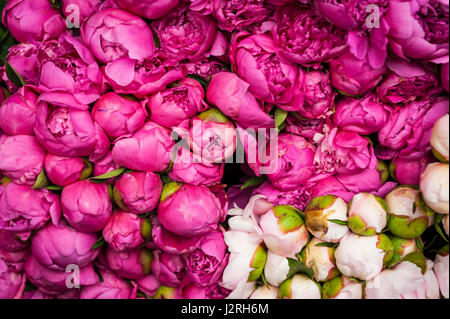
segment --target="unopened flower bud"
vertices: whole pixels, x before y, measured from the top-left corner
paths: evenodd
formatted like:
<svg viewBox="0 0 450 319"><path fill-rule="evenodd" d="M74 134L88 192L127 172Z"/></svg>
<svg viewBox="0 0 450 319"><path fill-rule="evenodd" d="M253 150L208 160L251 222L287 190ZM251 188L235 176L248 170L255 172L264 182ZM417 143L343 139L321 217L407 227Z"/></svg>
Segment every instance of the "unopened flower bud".
<svg viewBox="0 0 450 319"><path fill-rule="evenodd" d="M320 286L312 280L305 275L298 274L282 283L279 289L279 299L321 299Z"/></svg>
<svg viewBox="0 0 450 319"><path fill-rule="evenodd" d="M433 163L428 165L424 172L421 176L420 183L420 189L422 192L423 198L426 204L432 209L437 212L441 214L449 214L449 164L439 163Z"/></svg>
<svg viewBox="0 0 450 319"><path fill-rule="evenodd" d="M430 142L433 152L438 159L444 162L448 162L449 160L449 114L446 114L436 121L433 127L431 135Z"/></svg>
<svg viewBox="0 0 450 319"><path fill-rule="evenodd" d="M385 201L379 197L369 193L361 193L356 195L355 195L349 203L348 208L348 224L351 230L356 234L370 236L381 232L387 224L387 214L388 210Z"/></svg>
<svg viewBox="0 0 450 319"><path fill-rule="evenodd" d="M427 207L420 195L420 191L409 186L401 186L394 189L386 195L385 200L389 210L388 230L396 236L403 238L415 238L421 235L433 221L434 212Z"/></svg>
<svg viewBox="0 0 450 319"><path fill-rule="evenodd" d="M304 254L305 265L313 269L314 273L314 277L316 281L320 282L327 281L335 277L340 273L336 266L334 259L335 247L323 246L319 244L324 244L324 242L314 237L309 243L306 248Z"/></svg>
<svg viewBox="0 0 450 319"><path fill-rule="evenodd" d="M333 279L328 281L323 284L322 289L322 299L362 299L362 282L360 282L356 279L343 276L338 276Z"/></svg>
<svg viewBox="0 0 450 319"><path fill-rule="evenodd" d="M393 247L389 238L385 234L380 234L373 236L360 236L353 233L348 233L341 241L335 252L336 265L343 275L350 277L354 277L363 280L370 280L380 273L385 266L391 261L393 253Z"/></svg>
<svg viewBox="0 0 450 319"><path fill-rule="evenodd" d="M248 298L251 299L277 299L278 297L278 288L273 286L268 285L270 286L261 286L254 290L253 294Z"/></svg>
<svg viewBox="0 0 450 319"><path fill-rule="evenodd" d="M313 199L309 202L305 210L306 222L307 228L315 237L327 242L338 242L345 236L348 231L348 226L339 224L329 221L332 220L338 220L343 222L347 221L347 205L343 199L333 195L327 195L325 196L320 196Z"/></svg>

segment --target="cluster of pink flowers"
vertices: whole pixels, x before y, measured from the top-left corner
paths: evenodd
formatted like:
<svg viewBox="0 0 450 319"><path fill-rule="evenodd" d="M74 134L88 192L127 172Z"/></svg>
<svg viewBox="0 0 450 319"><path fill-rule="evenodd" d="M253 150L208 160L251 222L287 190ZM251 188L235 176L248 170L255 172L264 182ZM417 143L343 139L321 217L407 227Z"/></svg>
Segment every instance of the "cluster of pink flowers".
<svg viewBox="0 0 450 319"><path fill-rule="evenodd" d="M448 298L448 245L430 257L424 233L448 239L449 169L449 2L443 0L61 0L59 6L47 0L9 0L1 13L5 35L0 37L3 61L0 72L0 298L183 298L187 299L266 298Z"/></svg>

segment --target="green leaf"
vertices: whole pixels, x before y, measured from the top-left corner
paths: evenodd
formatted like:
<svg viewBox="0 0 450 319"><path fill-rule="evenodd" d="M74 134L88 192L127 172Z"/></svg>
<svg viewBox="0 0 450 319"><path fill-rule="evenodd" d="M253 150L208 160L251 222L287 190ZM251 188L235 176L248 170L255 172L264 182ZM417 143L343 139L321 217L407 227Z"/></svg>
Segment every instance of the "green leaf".
<svg viewBox="0 0 450 319"><path fill-rule="evenodd" d="M63 188L63 187L56 185L51 185L44 187L49 190L56 191L62 190Z"/></svg>
<svg viewBox="0 0 450 319"><path fill-rule="evenodd" d="M423 248L422 242L420 241L419 237L416 237L415 240L416 245L419 250L422 254L424 253Z"/></svg>
<svg viewBox="0 0 450 319"><path fill-rule="evenodd" d="M102 235L95 243L92 247L91 250L94 250L101 247L106 244L106 242L103 237Z"/></svg>
<svg viewBox="0 0 450 319"><path fill-rule="evenodd" d="M168 176L168 174L161 174L160 177L163 183L163 184L167 184L168 183L173 182Z"/></svg>
<svg viewBox="0 0 450 319"><path fill-rule="evenodd" d="M46 187L49 183L47 178L45 174L44 168L42 168L40 173L37 178L35 183L32 188L33 189L41 189Z"/></svg>
<svg viewBox="0 0 450 319"><path fill-rule="evenodd" d="M0 43L3 42L4 39L8 36L9 32L9 30L4 27L1 24L0 27Z"/></svg>
<svg viewBox="0 0 450 319"><path fill-rule="evenodd" d="M288 112L280 108L276 108L275 111L274 115L275 121L275 127L277 127L277 128L281 126L281 124L283 124L287 117L288 113Z"/></svg>
<svg viewBox="0 0 450 319"><path fill-rule="evenodd" d="M347 226L349 224L347 223L349 222L335 219L328 219L328 221L336 224L341 225Z"/></svg>
<svg viewBox="0 0 450 319"><path fill-rule="evenodd" d="M448 240L442 230L439 224L436 224L434 225L437 232L447 243L448 241Z"/></svg>
<svg viewBox="0 0 450 319"><path fill-rule="evenodd" d="M264 285L264 286L269 287L269 285L266 279L264 272L260 275L262 276L260 277Z"/></svg>
<svg viewBox="0 0 450 319"><path fill-rule="evenodd" d="M16 42L10 32L7 32L4 39L0 43L0 61L3 66L3 61L6 57L8 53L8 49L16 43Z"/></svg>
<svg viewBox="0 0 450 319"><path fill-rule="evenodd" d="M8 61L4 59L3 61L5 66L5 71L8 78L12 83L18 87L22 87L25 85L25 81L24 80L18 72L12 67Z"/></svg>
<svg viewBox="0 0 450 319"><path fill-rule="evenodd" d="M91 176L90 180L105 180L116 177L122 174L128 168L123 167L118 169L117 169L107 173L98 176L92 177Z"/></svg>
<svg viewBox="0 0 450 319"><path fill-rule="evenodd" d="M246 188L261 184L267 180L267 178L264 174L264 176L256 177L258 176L252 177L251 177L241 186L241 190L246 189Z"/></svg>
<svg viewBox="0 0 450 319"><path fill-rule="evenodd" d="M440 223L444 217L444 215L442 214L437 214L435 215L434 224L436 225L440 224Z"/></svg>
<svg viewBox="0 0 450 319"><path fill-rule="evenodd" d="M287 276L287 280L293 276L298 273L302 273L307 275L312 279L314 275L314 272L312 268L307 267L307 266L296 259L291 258L287 258L290 269Z"/></svg>
<svg viewBox="0 0 450 319"><path fill-rule="evenodd" d="M319 243L313 246L322 247L322 246L324 247L328 247L333 248L337 245L334 243L322 242L324 243Z"/></svg>

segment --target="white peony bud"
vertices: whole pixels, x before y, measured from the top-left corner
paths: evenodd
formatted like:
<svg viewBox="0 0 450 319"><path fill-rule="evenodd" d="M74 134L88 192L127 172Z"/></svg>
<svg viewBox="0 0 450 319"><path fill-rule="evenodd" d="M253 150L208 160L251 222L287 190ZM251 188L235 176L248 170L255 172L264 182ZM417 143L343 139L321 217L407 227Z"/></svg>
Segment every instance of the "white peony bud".
<svg viewBox="0 0 450 319"><path fill-rule="evenodd" d="M420 185L420 189L422 193L424 201L430 208L441 214L449 214L449 164L439 163L430 163L427 167L421 176Z"/></svg>
<svg viewBox="0 0 450 319"><path fill-rule="evenodd" d="M413 292L400 295L404 299L440 299L440 293L439 284L435 274L433 270L434 263L430 260L426 260L427 265L427 269L424 275L424 281L422 285L418 289Z"/></svg>
<svg viewBox="0 0 450 319"><path fill-rule="evenodd" d="M261 286L255 289L249 298L250 299L278 299L278 288L273 286L268 285L270 286Z"/></svg>
<svg viewBox="0 0 450 319"><path fill-rule="evenodd" d="M348 233L341 241L335 252L336 265L344 276L357 278L361 280L369 280L378 275L387 264L391 261L393 253L393 248L390 240L385 234L380 234L373 236L362 236L352 233Z"/></svg>
<svg viewBox="0 0 450 319"><path fill-rule="evenodd" d="M424 276L421 269L413 263L408 261L403 261L391 269L387 269L383 271L375 277L368 281L366 285L365 292L366 299L400 299L404 295L412 293L421 287L424 282Z"/></svg>
<svg viewBox="0 0 450 319"><path fill-rule="evenodd" d="M420 195L420 191L419 190L409 186L401 186L396 188L395 188L386 195L385 201L389 210L388 228L393 235L403 238L415 238L423 234L426 229L431 226L434 220L434 212L427 207Z"/></svg>
<svg viewBox="0 0 450 319"><path fill-rule="evenodd" d="M319 285L310 279L305 275L300 274L296 274L291 278L282 283L279 289L279 299L321 299L321 294L320 290Z"/></svg>
<svg viewBox="0 0 450 319"><path fill-rule="evenodd" d="M310 201L305 209L306 224L308 229L315 237L327 242L337 243L345 236L349 229L346 225L342 225L328 221L331 220L347 221L347 204L343 199L332 195L327 195L314 198Z"/></svg>
<svg viewBox="0 0 450 319"><path fill-rule="evenodd" d="M362 299L363 295L362 293L363 289L362 287L362 283L354 279L351 279L345 276L339 276L324 283L322 289L322 299Z"/></svg>
<svg viewBox="0 0 450 319"><path fill-rule="evenodd" d="M290 269L287 257L280 256L274 253L269 250L267 254L267 259L266 264L264 270L264 274L267 281L270 284L278 287L282 282L286 280L288 274Z"/></svg>
<svg viewBox="0 0 450 319"><path fill-rule="evenodd" d="M324 244L324 242L314 237L309 243L305 249L304 254L305 265L313 269L314 275L315 280L320 282L327 281L337 276L339 272L334 261L334 255L335 249L334 247L320 246L320 244Z"/></svg>
<svg viewBox="0 0 450 319"><path fill-rule="evenodd" d="M449 162L449 116L450 115L446 114L436 121L433 127L432 132L430 139L430 143L432 147L433 152L439 160Z"/></svg>
<svg viewBox="0 0 450 319"><path fill-rule="evenodd" d="M442 296L448 299L449 297L449 263L448 244L446 247L446 251L443 251L437 254L434 261L434 271L437 278Z"/></svg>
<svg viewBox="0 0 450 319"><path fill-rule="evenodd" d="M360 235L370 236L382 232L387 223L387 206L383 199L370 193L360 193L355 195L349 203L348 214L348 225L353 232Z"/></svg>
<svg viewBox="0 0 450 319"><path fill-rule="evenodd" d="M309 234L302 218L298 212L294 207L286 205L280 205L271 209L260 218L259 225L262 231L262 235L264 242L269 250L279 255L287 257L293 257L303 249L309 238Z"/></svg>

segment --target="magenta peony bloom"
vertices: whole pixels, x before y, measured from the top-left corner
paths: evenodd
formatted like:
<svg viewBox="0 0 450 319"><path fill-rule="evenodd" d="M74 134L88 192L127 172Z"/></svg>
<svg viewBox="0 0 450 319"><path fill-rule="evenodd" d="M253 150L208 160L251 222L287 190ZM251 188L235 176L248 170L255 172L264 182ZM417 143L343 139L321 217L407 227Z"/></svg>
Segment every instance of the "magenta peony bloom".
<svg viewBox="0 0 450 319"><path fill-rule="evenodd" d="M315 146L308 142L302 137L291 134L283 133L278 136L278 152L273 154L269 154L268 162L264 164L261 170L263 172L267 170L267 177L275 187L283 191L291 191L297 189L312 177L315 171L314 163L314 157L316 150Z"/></svg>
<svg viewBox="0 0 450 319"><path fill-rule="evenodd" d="M74 272L59 271L46 268L39 264L34 257L30 256L25 265L25 273L28 280L41 291L47 294L56 295L69 292L72 289L66 284L70 282L73 285L78 284L81 286L98 284L99 279L96 273L92 264L79 268L79 276L74 275ZM68 277L72 275L72 279Z"/></svg>
<svg viewBox="0 0 450 319"><path fill-rule="evenodd" d="M187 74L193 75L205 80L209 81L213 75L227 70L224 64L218 61L211 58L206 58L201 60L190 62L192 61L188 61L182 64L186 69Z"/></svg>
<svg viewBox="0 0 450 319"><path fill-rule="evenodd" d="M112 157L112 153L108 152L104 157L94 163L94 167L93 171L92 176L99 176L115 170L121 167L121 166L114 162ZM118 178L116 177L114 178L108 179L107 182L111 184Z"/></svg>
<svg viewBox="0 0 450 319"><path fill-rule="evenodd" d="M150 273L150 266L152 259L152 255L151 251L146 248L139 249L135 250L129 250L121 252L117 252L108 246L105 252L105 258L109 269L111 270L121 277L134 280L139 279L144 277Z"/></svg>
<svg viewBox="0 0 450 319"><path fill-rule="evenodd" d="M156 292L160 286L160 284L157 278L152 274L150 274L136 281L137 286L139 290L143 293L148 296L154 296Z"/></svg>
<svg viewBox="0 0 450 319"><path fill-rule="evenodd" d="M113 192L116 204L124 210L129 211L135 214L148 213L155 209L159 200L163 186L159 176L157 174L150 172L132 172L124 174L116 181Z"/></svg>
<svg viewBox="0 0 450 319"><path fill-rule="evenodd" d="M229 158L233 155L237 145L237 139L235 127L232 122L217 109L211 108L191 118L189 132L189 142L193 153L199 156L204 160L213 163L220 163Z"/></svg>
<svg viewBox="0 0 450 319"><path fill-rule="evenodd" d="M219 221L224 213L219 200L209 189L204 186L198 186L171 182L165 185L161 196L161 200L157 210L159 220L164 227L171 232L181 236L190 237L207 233L212 229L216 229Z"/></svg>
<svg viewBox="0 0 450 319"><path fill-rule="evenodd" d="M6 59L15 70L19 73L26 83L35 85L38 83L40 70L38 63L38 56L39 44L35 42L28 42L24 43L19 43L12 46L8 49L8 53ZM1 77L6 84L10 92L16 92L18 88L9 80L6 74L4 66L0 66L0 71Z"/></svg>
<svg viewBox="0 0 450 319"><path fill-rule="evenodd" d="M66 26L65 22L57 9L52 7L50 2L46 0L9 0L4 9L3 8L2 21L3 25L6 26L16 40L20 42L28 42L33 40L40 41L56 38L64 32Z"/></svg>
<svg viewBox="0 0 450 319"><path fill-rule="evenodd" d="M249 88L249 84L239 78L236 74L229 72L220 72L213 76L207 90L207 100L216 106L227 116L235 120L244 127L263 128L274 127L274 120L262 110L262 106L248 90Z"/></svg>
<svg viewBox="0 0 450 319"><path fill-rule="evenodd" d="M362 99L358 99L351 97L343 97L337 103L335 112L332 117L334 124L343 130L355 132L364 135L369 135L378 131L383 128L390 114L390 107L380 102L378 97L373 94L367 94Z"/></svg>
<svg viewBox="0 0 450 319"><path fill-rule="evenodd" d="M281 205L290 205L295 207L300 210L304 209L311 198L312 194L312 190L315 183L308 182L303 185L299 188L295 190L291 191L282 191L274 187L271 183L267 181L262 184L256 189L254 191L253 195L257 194L264 195L267 199L271 203L276 206Z"/></svg>
<svg viewBox="0 0 450 319"><path fill-rule="evenodd" d="M33 130L36 114L38 94L29 86L24 86L17 92L8 97L1 105L0 110L0 127L6 134L13 135L33 135Z"/></svg>
<svg viewBox="0 0 450 319"><path fill-rule="evenodd" d="M100 11L92 15L83 25L81 29L81 34L84 42L90 49L97 59L104 63L109 63L121 58L142 61L152 56L155 50L155 47L151 31L147 24L140 18L124 10L113 8L109 8Z"/></svg>
<svg viewBox="0 0 450 319"><path fill-rule="evenodd" d="M151 20L159 18L167 14L171 10L176 7L180 0L116 0L118 6L124 9L134 13L139 16Z"/></svg>
<svg viewBox="0 0 450 319"><path fill-rule="evenodd" d="M303 81L303 72L299 69L298 65L280 57L277 53L278 48L270 35L257 34L253 35L247 32L241 32L234 36L233 40L230 47L230 58L233 68L241 78L249 84L249 89L256 97L269 103L274 103L280 107L289 110L297 110L303 105L303 97L300 93L300 87Z"/></svg>
<svg viewBox="0 0 450 319"><path fill-rule="evenodd" d="M95 122L94 121L95 139L95 146L94 150L89 156L89 161L94 162L94 163L99 161L102 159L110 152L111 148L111 142L110 140L103 129Z"/></svg>
<svg viewBox="0 0 450 319"><path fill-rule="evenodd" d="M147 115L144 107L137 101L130 97L121 96L113 92L108 92L97 100L92 110L92 116L95 122L99 124L111 138L116 138L127 134L131 134L143 126Z"/></svg>
<svg viewBox="0 0 450 319"><path fill-rule="evenodd" d="M449 92L449 63L445 63L447 64L443 64L441 68L441 82L444 89L448 92Z"/></svg>
<svg viewBox="0 0 450 319"><path fill-rule="evenodd" d="M63 157L54 155L50 153L47 153L44 163L45 172L47 177L53 184L61 186L66 186L83 179L87 178L91 175L92 171L92 164L84 158L78 157Z"/></svg>
<svg viewBox="0 0 450 319"><path fill-rule="evenodd" d="M24 273L17 272L13 272L13 271L9 269L7 264L0 254L0 299L21 299L23 291L24 291L26 282L26 277Z"/></svg>
<svg viewBox="0 0 450 319"><path fill-rule="evenodd" d="M387 54L387 45L388 41L386 37L388 30L383 20L388 6L388 0L352 0L348 1L332 0L319 0L313 2L314 7L319 11L321 15L338 27L348 32L347 39L347 43L351 52L360 59L368 58L369 64L376 69L384 64ZM372 6L376 7L376 11L373 7Z"/></svg>
<svg viewBox="0 0 450 319"><path fill-rule="evenodd" d="M20 184L33 186L42 170L46 152L40 145L34 136L26 135L18 135L10 136L4 135L0 137L0 170L5 175L11 178L15 183Z"/></svg>
<svg viewBox="0 0 450 319"><path fill-rule="evenodd" d="M43 100L39 103L36 115L36 120L34 126L34 132L39 143L48 151L56 155L63 156L88 156L93 152L96 145L95 127L90 114L88 110L81 110L54 105Z"/></svg>
<svg viewBox="0 0 450 319"><path fill-rule="evenodd" d="M414 101L404 106L395 106L390 116L384 127L379 131L378 138L381 145L392 150L399 151L401 156L406 157L407 155L410 159L421 157L432 148L429 143L433 125L439 118L449 112L449 100L443 97L424 100Z"/></svg>
<svg viewBox="0 0 450 319"><path fill-rule="evenodd" d="M386 103L392 103L396 104L401 103L406 103L435 94L439 93L443 90L439 85L439 81L436 75L425 65L425 66L401 60L388 60L386 64L391 72L386 77L377 88L377 92L380 98Z"/></svg>
<svg viewBox="0 0 450 319"><path fill-rule="evenodd" d="M239 1L231 0L193 0L190 5L191 10L198 12L203 15L211 14L212 13L216 20L220 29L231 32L236 31L241 31L247 27L255 23L260 22L266 19L270 13L270 10L264 6L264 0L245 0Z"/></svg>
<svg viewBox="0 0 450 319"><path fill-rule="evenodd" d="M22 238L22 235L26 235L26 233L22 233L22 234L10 231L0 230L0 250L5 251L11 251L9 252L20 251L25 249L29 246L29 242L25 239L27 238Z"/></svg>
<svg viewBox="0 0 450 319"><path fill-rule="evenodd" d="M180 61L187 59L194 61L205 56L205 53L210 49L214 42L216 36L217 30L216 24L210 16L202 16L191 10L185 5L181 5L156 21L152 21L151 26L158 37L160 42L160 49L173 58Z"/></svg>
<svg viewBox="0 0 450 319"><path fill-rule="evenodd" d="M84 46L81 41L74 38L67 32L62 35L56 40L48 41L41 44L38 54L40 69L39 87L43 92L41 98L49 102L54 104L75 106L80 109L85 109L87 105L97 100L104 89L104 79L99 67L94 57L87 47Z"/></svg>
<svg viewBox="0 0 450 319"><path fill-rule="evenodd" d="M368 138L364 138L355 132L339 130L338 128L331 128L327 135L318 146L314 161L317 168L318 172L329 173L354 174L366 169L371 169L376 168L377 162L371 142Z"/></svg>
<svg viewBox="0 0 450 319"><path fill-rule="evenodd" d="M324 72L316 70L305 72L304 75L302 89L304 102L300 109L297 110L298 114L305 118L312 119L323 118L330 115L334 106L334 100L337 94L333 90L331 86L330 76L329 72Z"/></svg>
<svg viewBox="0 0 450 319"><path fill-rule="evenodd" d="M17 272L21 272L24 270L24 266L26 261L30 255L30 249L26 248L26 249L11 252L6 250L0 249L0 259L3 259L6 263L8 267L11 271Z"/></svg>
<svg viewBox="0 0 450 319"><path fill-rule="evenodd" d="M14 183L9 183L6 185L0 185L0 230L4 230L18 232L25 232L41 228L51 218L54 225L58 224L61 214L61 208L58 196L46 189L36 190L32 189L28 186L22 185L18 185Z"/></svg>
<svg viewBox="0 0 450 319"><path fill-rule="evenodd" d="M153 259L151 265L151 270L154 275L159 281L163 285L171 287L177 287L185 276L186 270L186 265L184 260L182 256L177 254L173 254L162 252L158 250L153 250Z"/></svg>
<svg viewBox="0 0 450 319"><path fill-rule="evenodd" d="M202 287L210 286L218 282L221 278L224 269L227 265L228 261L227 245L225 244L223 232L219 230L215 230L205 235L199 242L196 249L192 252L184 255L187 267L187 277L200 286L204 286Z"/></svg>
<svg viewBox="0 0 450 319"><path fill-rule="evenodd" d="M312 190L312 194L311 198L327 195L333 195L339 197L343 199L347 202L349 202L355 194L355 193L348 190L337 178L333 176L328 177L321 180L313 186Z"/></svg>
<svg viewBox="0 0 450 319"><path fill-rule="evenodd" d="M173 86L157 93L149 97L146 106L150 111L150 120L155 122L168 128L178 125L184 121L201 112L207 108L207 106L203 100L205 95L203 88L199 82L190 78L185 78Z"/></svg>
<svg viewBox="0 0 450 319"><path fill-rule="evenodd" d="M214 284L210 286L205 287L201 287L194 283L195 282L190 282L190 283L182 285L181 289L181 293L184 299L224 299L230 295L231 291L223 287L218 284Z"/></svg>
<svg viewBox="0 0 450 319"><path fill-rule="evenodd" d="M410 184L419 185L420 183L420 175L424 172L427 165L435 161L435 157L429 151L425 156L418 159L411 159L400 157L393 159L391 163L390 169L392 177L396 180L401 184L405 184L412 185Z"/></svg>
<svg viewBox="0 0 450 319"><path fill-rule="evenodd" d="M273 37L280 50L280 54L294 62L307 66L324 61L328 61L342 53L346 46L344 37L346 33L341 30L333 27L333 25L316 14L311 8L292 4L280 7L275 11L275 20L276 24L272 30Z"/></svg>
<svg viewBox="0 0 450 319"><path fill-rule="evenodd" d="M144 244L146 240L150 239L151 233L151 229L150 222L145 218L141 218L134 214L121 211L115 211L103 230L103 237L112 249L118 252L135 249Z"/></svg>
<svg viewBox="0 0 450 319"><path fill-rule="evenodd" d="M86 286L82 287L80 298L83 299L135 299L136 292L126 281L115 275L111 271L101 269L99 272L103 280L91 285Z"/></svg>
<svg viewBox="0 0 450 319"><path fill-rule="evenodd" d="M385 16L385 20L389 27L389 42L392 49L398 56L404 59L410 58L427 60L437 63L448 63L449 59L449 32L448 28L449 20L449 5L446 1L438 0L426 0L422 1L416 0L407 1L397 0L391 0L389 3L389 8Z"/></svg>
<svg viewBox="0 0 450 319"><path fill-rule="evenodd" d="M294 113L288 115L285 122L286 123L285 128L286 132L292 133L301 136L305 138L309 141L314 144L320 142L323 137L324 133L325 123L326 123L325 119L308 119L302 118Z"/></svg>
<svg viewBox="0 0 450 319"><path fill-rule="evenodd" d="M201 239L203 235L198 235L191 237L183 237L175 234L167 230L163 227L158 219L155 215L154 218L151 218L152 228L152 238L153 240L152 245L161 250L167 253L172 254L179 254L188 253L194 250Z"/></svg>
<svg viewBox="0 0 450 319"><path fill-rule="evenodd" d="M164 171L169 165L171 158L171 151L175 142L171 139L170 130L150 121L148 121L142 128L129 137L125 136L116 140L112 151L113 160L118 164L131 169L143 171L158 172Z"/></svg>
<svg viewBox="0 0 450 319"><path fill-rule="evenodd" d="M70 225L79 231L84 232L97 232L104 228L111 216L112 212L112 206L107 185L93 182L88 180L84 180L72 184L64 188L61 195L61 202L63 214Z"/></svg>
<svg viewBox="0 0 450 319"><path fill-rule="evenodd" d="M331 82L334 88L335 88L345 95L356 96L364 94L377 85L381 80L387 68L383 65L377 68L374 68L369 64L367 59L359 59L350 52L347 52L336 59L333 59L330 63Z"/></svg>
<svg viewBox="0 0 450 319"><path fill-rule="evenodd" d="M75 264L80 267L84 267L94 261L97 257L100 251L99 249L91 250L98 238L96 234L91 234L79 232L65 223L66 222L62 222L57 225L49 224L39 230L33 238L31 246L32 255L37 262L46 268L58 271L65 271L68 265Z"/></svg>
<svg viewBox="0 0 450 319"><path fill-rule="evenodd" d="M187 149L183 147L179 147L173 160L173 164L170 172L169 173L169 178L175 181L195 185L203 185L208 186L220 183L224 174L224 164L214 164L201 159L201 157L192 153Z"/></svg>
<svg viewBox="0 0 450 319"><path fill-rule="evenodd" d="M121 58L109 63L107 66L102 68L105 78L117 94L133 94L139 98L143 98L150 94L155 93L163 89L169 84L182 79L185 75L185 69L179 66L177 60L167 57L165 53L158 50L155 54L141 61L132 60L127 58Z"/></svg>
<svg viewBox="0 0 450 319"><path fill-rule="evenodd" d="M74 14L79 11L80 16L74 20L70 20L68 21L74 23L78 22L81 24L94 13L100 10L103 0L61 0L61 9L62 13L66 18L70 18Z"/></svg>

